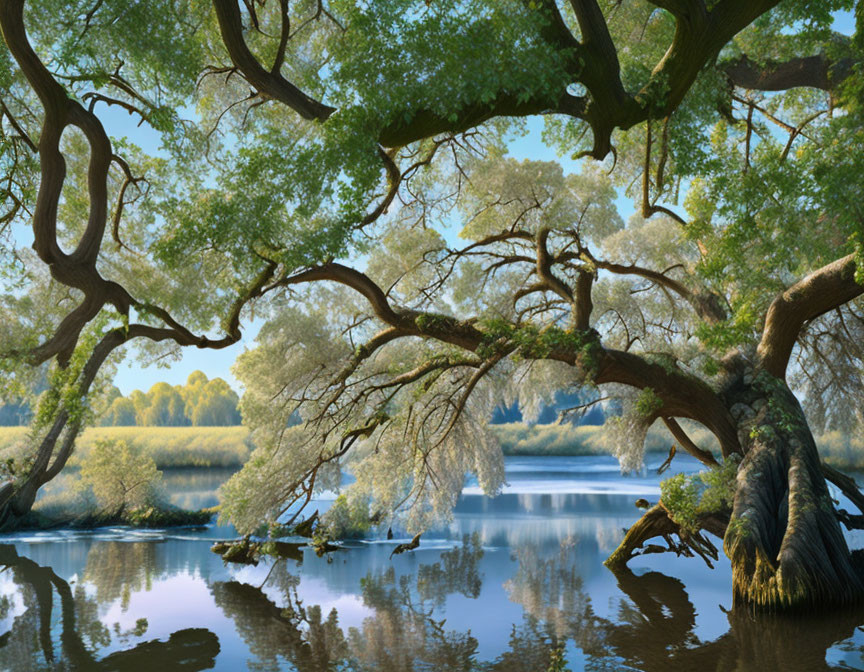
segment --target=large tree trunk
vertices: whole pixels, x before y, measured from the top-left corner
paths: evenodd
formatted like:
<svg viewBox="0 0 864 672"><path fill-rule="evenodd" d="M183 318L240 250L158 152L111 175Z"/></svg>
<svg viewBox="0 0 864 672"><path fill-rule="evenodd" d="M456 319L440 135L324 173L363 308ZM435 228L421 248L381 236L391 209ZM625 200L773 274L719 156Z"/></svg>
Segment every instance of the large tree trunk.
<svg viewBox="0 0 864 672"><path fill-rule="evenodd" d="M829 493L818 452L800 404L784 382L763 372L751 384L740 381L729 395L732 415L738 423L739 438L745 454L738 470L733 510L705 512L700 516L701 529L723 538L725 552L732 563L734 604L756 609L792 610L848 604L864 598L864 565L858 552L850 552ZM660 502L635 523L606 564L618 568L636 554L664 551L710 556L711 545L703 535L683 532L674 520L674 515ZM656 536L666 539L667 548L645 543Z"/></svg>
<svg viewBox="0 0 864 672"><path fill-rule="evenodd" d="M846 544L823 474L816 446L799 403L786 385L773 378L767 382L767 393L747 405L733 408L733 415L738 415L747 452L738 472L738 482L731 519L724 538L724 550L732 562L734 602L760 608L781 609L843 604L859 600L864 592L861 568Z"/></svg>

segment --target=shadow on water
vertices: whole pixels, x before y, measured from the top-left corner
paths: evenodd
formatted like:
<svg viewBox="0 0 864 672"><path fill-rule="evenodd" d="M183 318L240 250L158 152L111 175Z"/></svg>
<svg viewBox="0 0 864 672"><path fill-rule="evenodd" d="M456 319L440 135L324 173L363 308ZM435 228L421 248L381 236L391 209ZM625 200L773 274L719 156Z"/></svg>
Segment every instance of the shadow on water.
<svg viewBox="0 0 864 672"><path fill-rule="evenodd" d="M748 613L742 609L727 613L730 630L714 641L702 642L693 633L696 622L696 611L680 581L657 572L649 572L638 576L625 569L616 575L619 588L629 598L630 606L623 606L619 613L620 623L603 623L604 643L609 652L619 657L632 667L649 672L664 670L715 670L719 672L753 670L813 671L851 668L846 665L833 666L826 663L826 651L836 643L850 638L864 618L862 608L826 612L813 617L795 617ZM858 652L860 662L864 664L864 647L850 648L849 652Z"/></svg>
<svg viewBox="0 0 864 672"><path fill-rule="evenodd" d="M19 556L13 545L1 545L0 550L0 565L11 571L24 601L25 611L14 619L11 629L0 636L0 664L7 670L67 669L108 671L157 670L202 670L212 668L220 649L217 637L205 628L191 628L177 631L165 642L156 640L142 643L130 649L111 653L98 660L92 650L109 644L112 635L98 617L98 605L81 590L75 590L49 567L43 567L25 557ZM60 602L59 648L52 630L55 592ZM8 610L8 602L2 606ZM139 622L138 627L147 627Z"/></svg>

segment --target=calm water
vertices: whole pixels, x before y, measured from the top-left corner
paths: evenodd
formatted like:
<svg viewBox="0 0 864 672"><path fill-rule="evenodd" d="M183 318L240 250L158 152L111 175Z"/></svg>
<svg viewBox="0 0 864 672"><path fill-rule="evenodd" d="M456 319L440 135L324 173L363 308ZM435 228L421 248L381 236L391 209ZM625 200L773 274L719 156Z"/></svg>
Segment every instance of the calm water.
<svg viewBox="0 0 864 672"><path fill-rule="evenodd" d="M424 536L419 550L389 558L394 544L408 539L370 540L321 559L303 549L292 559L262 562L258 567L225 566L208 548L214 539L233 537L231 528L137 532L119 528L82 533L18 534L0 539L0 670L278 670L485 671L546 672L555 651L562 652L569 670L759 670L864 669L864 610L811 620L754 618L725 611L730 605L730 571L723 557L712 571L698 559L679 559L666 553L634 560L631 572L616 576L601 564L639 513L632 503L638 497L657 500L659 477L621 478L612 458L521 458L508 460L508 486L500 497L489 501L468 486L450 526ZM188 507L215 504L214 490L228 473L173 473L165 479L175 501ZM698 465L678 458L679 466L694 471Z"/></svg>

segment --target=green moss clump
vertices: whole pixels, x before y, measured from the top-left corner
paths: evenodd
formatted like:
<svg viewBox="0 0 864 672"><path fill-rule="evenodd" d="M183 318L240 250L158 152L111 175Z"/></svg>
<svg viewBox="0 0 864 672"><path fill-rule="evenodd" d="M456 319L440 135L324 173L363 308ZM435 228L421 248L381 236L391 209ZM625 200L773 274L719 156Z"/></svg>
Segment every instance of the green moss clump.
<svg viewBox="0 0 864 672"><path fill-rule="evenodd" d="M128 510L123 517L123 523L135 527L154 528L184 526L205 526L210 522L214 512L207 510L191 511L173 507L143 506Z"/></svg>
<svg viewBox="0 0 864 672"><path fill-rule="evenodd" d="M424 312L417 316L414 321L417 328L423 333L434 331L451 330L458 323L451 317L428 312Z"/></svg>
<svg viewBox="0 0 864 672"><path fill-rule="evenodd" d="M737 460L729 458L719 468L700 472L692 475L678 474L661 482L661 502L669 513L674 522L678 524L684 532L695 533L699 528L699 517L707 514L730 510L734 501L738 464Z"/></svg>
<svg viewBox="0 0 864 672"><path fill-rule="evenodd" d="M565 353L573 356L576 364L585 372L588 379L592 379L599 366L599 355L602 350L598 333L594 330L570 330L552 326L540 328L530 323L517 326L504 320L495 319L482 322L484 341L477 350L477 354L484 359L497 353L501 348L516 346L518 356L527 359L544 359L555 353Z"/></svg>
<svg viewBox="0 0 864 672"><path fill-rule="evenodd" d="M663 407L663 401L652 388L648 387L641 390L635 401L635 411L642 417L647 418L651 418Z"/></svg>

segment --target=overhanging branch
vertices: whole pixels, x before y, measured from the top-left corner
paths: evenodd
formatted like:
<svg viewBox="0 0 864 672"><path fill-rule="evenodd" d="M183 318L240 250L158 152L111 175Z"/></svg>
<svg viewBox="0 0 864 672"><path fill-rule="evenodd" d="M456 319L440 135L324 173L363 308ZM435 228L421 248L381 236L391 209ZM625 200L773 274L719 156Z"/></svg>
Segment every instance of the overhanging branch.
<svg viewBox="0 0 864 672"><path fill-rule="evenodd" d="M805 323L860 296L864 291L864 286L855 280L856 263L854 254L850 254L815 271L779 294L770 305L757 351L760 366L773 376L784 379L790 356Z"/></svg>

